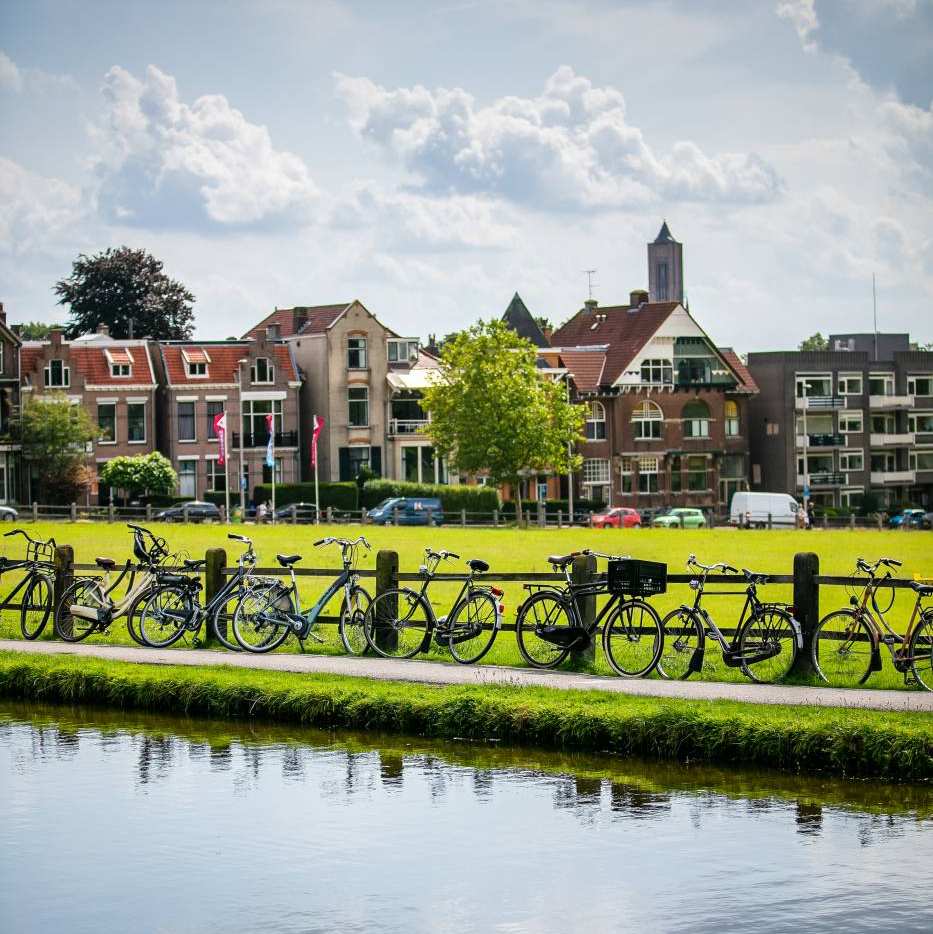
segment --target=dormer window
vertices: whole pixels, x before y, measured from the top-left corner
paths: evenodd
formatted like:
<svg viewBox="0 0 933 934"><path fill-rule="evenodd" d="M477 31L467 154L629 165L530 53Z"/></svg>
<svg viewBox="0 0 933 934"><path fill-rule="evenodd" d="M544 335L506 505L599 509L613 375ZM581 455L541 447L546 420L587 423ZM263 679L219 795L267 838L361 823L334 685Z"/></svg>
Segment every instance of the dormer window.
<svg viewBox="0 0 933 934"><path fill-rule="evenodd" d="M111 378L115 378L124 379L132 377L132 367L134 360L132 353L129 349L125 348L109 348L103 351L110 367Z"/></svg>
<svg viewBox="0 0 933 934"><path fill-rule="evenodd" d="M70 387L70 368L61 360L54 359L49 361L44 371L45 381L46 387L66 388Z"/></svg>
<svg viewBox="0 0 933 934"><path fill-rule="evenodd" d="M420 343L418 339L387 339L387 356L389 364L406 364L416 362L418 358Z"/></svg>
<svg viewBox="0 0 933 934"><path fill-rule="evenodd" d="M194 362L192 361L188 363L188 373L189 377L207 377L207 365L204 361Z"/></svg>
<svg viewBox="0 0 933 934"><path fill-rule="evenodd" d="M186 348L182 350L182 356L184 361L186 374L189 379L206 379L209 375L208 366L211 361L209 356L206 351L200 348Z"/></svg>
<svg viewBox="0 0 933 934"><path fill-rule="evenodd" d="M111 364L111 375L116 378L127 378L132 376L132 368L130 364L122 363Z"/></svg>
<svg viewBox="0 0 933 934"><path fill-rule="evenodd" d="M269 384L274 382L274 366L268 358L261 357L256 359L251 368L251 381L255 384Z"/></svg>

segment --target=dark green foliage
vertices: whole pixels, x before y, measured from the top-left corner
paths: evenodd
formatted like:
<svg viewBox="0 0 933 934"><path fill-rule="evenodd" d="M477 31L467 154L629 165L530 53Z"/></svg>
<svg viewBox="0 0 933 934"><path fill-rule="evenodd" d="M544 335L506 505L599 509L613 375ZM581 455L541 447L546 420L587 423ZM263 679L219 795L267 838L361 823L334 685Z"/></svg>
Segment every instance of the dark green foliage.
<svg viewBox="0 0 933 934"><path fill-rule="evenodd" d="M355 482L348 481L344 482L319 482L319 504L322 509L329 507L342 510L355 510L359 508L357 504L357 486ZM276 484L276 508L301 502L308 503L315 503L315 487L313 482L293 484ZM256 486L253 494L255 503L272 502L272 484L262 484Z"/></svg>
<svg viewBox="0 0 933 934"><path fill-rule="evenodd" d="M11 330L19 337L23 340L43 340L47 338L51 329L52 325L44 322L33 321L14 324L11 325Z"/></svg>
<svg viewBox="0 0 933 934"><path fill-rule="evenodd" d="M574 514L597 512L604 508L605 504L593 500L574 498ZM569 515L569 505L568 500L548 500L544 503L547 516L556 516L560 510L565 516ZM522 507L525 518L529 518L533 521L537 514L538 502L533 500L522 500ZM514 517L516 510L514 501L509 501L502 504L501 513L505 516Z"/></svg>
<svg viewBox="0 0 933 934"><path fill-rule="evenodd" d="M439 498L445 512L458 512L463 509L471 512L491 514L498 506L498 492L492 487L461 485L447 485L421 484L388 480L374 480L366 483L363 492L363 507L369 509L385 499L392 497L430 497Z"/></svg>
<svg viewBox="0 0 933 934"><path fill-rule="evenodd" d="M801 342L798 347L799 351L824 351L828 350L829 342L827 338L823 336L819 331L812 335Z"/></svg>

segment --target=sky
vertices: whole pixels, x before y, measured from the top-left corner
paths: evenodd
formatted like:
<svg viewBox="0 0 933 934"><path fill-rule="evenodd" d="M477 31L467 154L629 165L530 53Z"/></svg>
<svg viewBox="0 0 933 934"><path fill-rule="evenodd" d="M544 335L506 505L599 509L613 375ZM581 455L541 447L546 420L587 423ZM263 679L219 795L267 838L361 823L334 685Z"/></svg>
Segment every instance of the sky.
<svg viewBox="0 0 933 934"><path fill-rule="evenodd" d="M270 0L120 0L1 0L0 5L0 295L10 320L65 321L52 290L78 256L125 244L150 251L196 295L196 334L203 339L239 335L275 308L358 300L397 333L425 338L502 314L517 290L533 313L560 324L587 298L587 269L595 269L593 295L604 305L624 303L631 289L647 287L646 246L665 220L684 246L686 291L691 312L716 341L743 351L793 348L810 333L872 330L872 275L877 279L878 328L933 341L933 0L455 0L378 2Z"/></svg>

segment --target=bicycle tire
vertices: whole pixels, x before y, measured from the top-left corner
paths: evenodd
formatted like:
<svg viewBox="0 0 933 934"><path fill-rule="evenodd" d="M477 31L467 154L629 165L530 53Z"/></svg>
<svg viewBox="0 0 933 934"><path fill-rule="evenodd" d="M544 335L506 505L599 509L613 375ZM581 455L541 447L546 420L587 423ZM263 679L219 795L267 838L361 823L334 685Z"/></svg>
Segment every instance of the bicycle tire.
<svg viewBox="0 0 933 934"><path fill-rule="evenodd" d="M928 610L922 614L920 622L916 625L912 634L908 650L913 674L919 684L928 691L933 691L933 610Z"/></svg>
<svg viewBox="0 0 933 934"><path fill-rule="evenodd" d="M367 641L371 649L381 657L404 659L411 658L423 650L429 642L433 628L433 614L427 600L419 593L408 588L396 588L377 595L371 603L366 613L364 627Z"/></svg>
<svg viewBox="0 0 933 934"><path fill-rule="evenodd" d="M51 578L38 573L33 573L31 582L27 585L21 601L20 624L21 631L24 638L31 641L39 638L46 626L52 609L53 597L53 582Z"/></svg>
<svg viewBox="0 0 933 934"><path fill-rule="evenodd" d="M145 647L149 647L148 643L145 642L139 631L139 617L142 606L152 592L148 591L140 595L136 599L125 616L126 620L128 634L138 645Z"/></svg>
<svg viewBox="0 0 933 934"><path fill-rule="evenodd" d="M821 620L814 631L812 639L811 656L814 668L825 683L838 687L849 687L864 684L871 672L872 655L875 648L875 634L866 622L850 609L842 609L830 613Z"/></svg>
<svg viewBox="0 0 933 934"><path fill-rule="evenodd" d="M561 664L570 654L570 646L563 646L542 638L541 634L545 629L555 632L565 627L576 628L572 620L568 603L558 593L545 591L533 594L521 605L516 622L516 640L521 655L530 666L541 669L552 669Z"/></svg>
<svg viewBox="0 0 933 934"><path fill-rule="evenodd" d="M353 655L363 655L369 647L369 643L366 637L366 614L372 602L370 595L363 587L356 585L351 588L350 595L350 606L345 596L341 609L338 629L340 639L347 653Z"/></svg>
<svg viewBox="0 0 933 934"><path fill-rule="evenodd" d="M262 654L272 651L283 643L292 630L288 614L295 612L293 595L291 590L279 585L267 588L249 587L237 604L233 620L234 637L243 650L256 654Z"/></svg>
<svg viewBox="0 0 933 934"><path fill-rule="evenodd" d="M498 603L492 594L484 590L474 590L467 599L455 605L448 617L446 626L448 646L453 658L461 664L476 664L488 653L496 639L498 630Z"/></svg>
<svg viewBox="0 0 933 934"><path fill-rule="evenodd" d="M740 668L748 678L758 683L778 683L793 669L798 653L798 643L791 615L786 611L776 607L767 607L753 614L744 622L739 632L737 643L740 655L752 654L765 646L776 644L779 649L777 654L752 664L743 663Z"/></svg>
<svg viewBox="0 0 933 934"><path fill-rule="evenodd" d="M693 609L680 607L670 612L662 619L663 639L662 651L657 666L657 671L663 678L671 680L686 680L694 673L699 660L705 652L705 630L702 620Z"/></svg>
<svg viewBox="0 0 933 934"><path fill-rule="evenodd" d="M154 648L166 648L177 642L187 630L188 621L193 614L189 589L181 585L172 584L158 587L149 594L140 617L139 632L147 645Z"/></svg>
<svg viewBox="0 0 933 934"><path fill-rule="evenodd" d="M883 616L890 611L893 606L896 596L895 588L889 584L892 576L889 572L884 575L876 588L873 590L871 598L872 607L879 616ZM890 598L885 606L881 607L878 602L878 594L883 590L890 592Z"/></svg>
<svg viewBox="0 0 933 934"><path fill-rule="evenodd" d="M610 666L618 676L629 678L646 677L656 666L663 650L664 632L660 616L652 606L643 600L635 598L620 603L610 613L604 624L602 636L603 651Z"/></svg>
<svg viewBox="0 0 933 934"><path fill-rule="evenodd" d="M74 643L82 641L94 632L101 629L100 625L95 621L71 614L70 607L75 605L99 608L103 602L99 578L84 578L75 581L67 588L56 611L54 621L54 629L57 636L64 641Z"/></svg>

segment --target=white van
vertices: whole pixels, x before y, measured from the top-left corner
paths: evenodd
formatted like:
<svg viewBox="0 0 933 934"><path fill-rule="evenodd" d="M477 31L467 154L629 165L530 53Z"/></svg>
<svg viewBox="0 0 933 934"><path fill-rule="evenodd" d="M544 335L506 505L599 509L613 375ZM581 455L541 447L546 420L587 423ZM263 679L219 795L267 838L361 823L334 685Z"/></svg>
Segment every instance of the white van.
<svg viewBox="0 0 933 934"><path fill-rule="evenodd" d="M771 526L778 528L796 528L798 520L798 512L802 508L792 495L780 493L752 492L739 491L733 495L730 507L730 524L735 526L768 527L770 515Z"/></svg>

